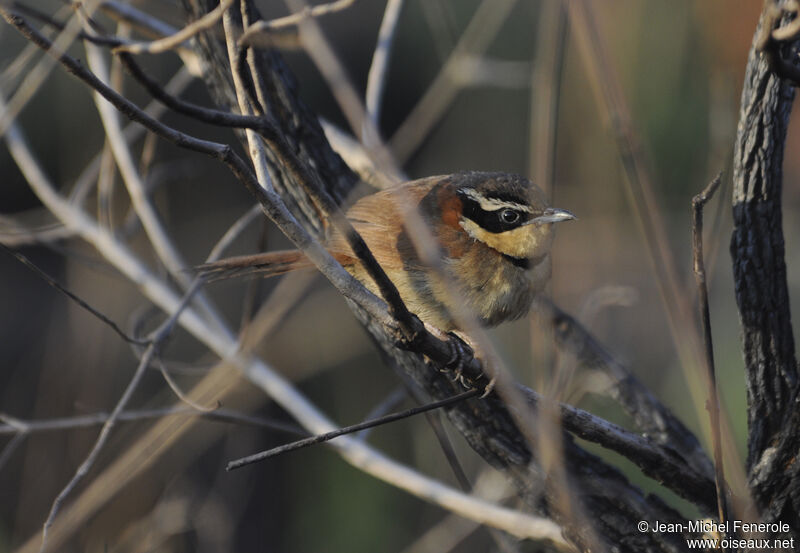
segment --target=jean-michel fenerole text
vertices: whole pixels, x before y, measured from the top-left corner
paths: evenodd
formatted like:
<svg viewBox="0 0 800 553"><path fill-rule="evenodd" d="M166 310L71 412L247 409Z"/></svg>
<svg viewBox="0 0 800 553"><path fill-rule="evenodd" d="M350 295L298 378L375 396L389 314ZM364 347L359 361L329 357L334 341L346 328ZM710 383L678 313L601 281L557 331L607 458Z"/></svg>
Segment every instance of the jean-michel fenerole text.
<svg viewBox="0 0 800 553"><path fill-rule="evenodd" d="M720 522L709 519L702 519L698 520L691 520L681 523L654 521L650 526L650 531L662 533L682 533L686 532L712 534L764 534L769 535L789 533L790 528L789 524L784 522L774 522L770 523L758 522L745 522L737 520L731 520Z"/></svg>

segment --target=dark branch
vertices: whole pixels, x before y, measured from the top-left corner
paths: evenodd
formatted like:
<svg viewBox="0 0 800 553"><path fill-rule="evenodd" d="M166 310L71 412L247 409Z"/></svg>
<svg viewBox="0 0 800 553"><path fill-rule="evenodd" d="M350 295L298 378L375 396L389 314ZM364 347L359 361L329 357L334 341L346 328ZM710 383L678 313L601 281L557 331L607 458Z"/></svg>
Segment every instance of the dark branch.
<svg viewBox="0 0 800 553"><path fill-rule="evenodd" d="M800 446L800 407L797 402L799 379L788 292L781 201L784 147L795 88L775 75L769 60L760 55L759 46L764 29L771 31L774 21L769 12L775 5L768 3L755 34L749 55L743 90L734 155L733 178L733 230L730 248L732 258L736 297L742 329L742 346L746 373L748 408L748 466L751 490L765 522L784 521L792 525L792 536L800 540L800 463L796 454ZM795 40L782 46L784 53L797 57L800 41Z"/></svg>
<svg viewBox="0 0 800 553"><path fill-rule="evenodd" d="M706 384L708 391L708 398L707 408L709 412L712 437L715 468L715 480L718 512L720 524L724 525L729 518L727 503L727 486L725 481L723 465L722 438L720 426L720 410L715 371L707 285L703 252L703 212L705 205L721 183L721 172L702 192L694 197L692 203L692 237L694 268L694 272L698 289L698 301L704 342L706 373Z"/></svg>
<svg viewBox="0 0 800 553"><path fill-rule="evenodd" d="M654 443L650 440L574 406L559 403L561 421L563 428L578 437L618 453L634 463L646 475L676 492L677 494L701 507L707 513L713 512L716 503L716 494L714 482L696 470L679 454L670 448ZM543 401L540 395L521 385L517 386L534 408Z"/></svg>
<svg viewBox="0 0 800 553"><path fill-rule="evenodd" d="M225 469L230 471L286 453L326 442L338 437L394 422L454 404L479 395L482 391L476 390L470 390L452 397L425 405L416 407L400 412L394 413L322 434L303 439L229 462Z"/></svg>
<svg viewBox="0 0 800 553"><path fill-rule="evenodd" d="M575 319L548 300L540 300L536 308L546 317L550 319L558 343L561 348L573 353L585 368L601 371L609 377L613 383L610 393L633 419L638 429L655 442L676 452L684 459L686 464L709 480L714 478L713 466L694 434L594 337Z"/></svg>

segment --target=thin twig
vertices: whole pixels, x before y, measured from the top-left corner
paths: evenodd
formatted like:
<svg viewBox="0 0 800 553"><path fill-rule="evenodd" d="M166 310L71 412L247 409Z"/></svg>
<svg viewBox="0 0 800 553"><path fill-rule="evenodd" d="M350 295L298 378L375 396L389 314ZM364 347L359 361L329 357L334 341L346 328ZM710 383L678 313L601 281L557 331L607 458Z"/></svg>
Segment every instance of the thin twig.
<svg viewBox="0 0 800 553"><path fill-rule="evenodd" d="M0 453L0 472L2 470L13 454L23 442L27 436L27 432L20 432L15 430L15 435L5 446Z"/></svg>
<svg viewBox="0 0 800 553"><path fill-rule="evenodd" d="M365 100L368 115L375 127L379 128L383 94L387 78L387 68L398 23L404 0L388 0L384 12L383 18L380 26L371 64L368 73Z"/></svg>
<svg viewBox="0 0 800 553"><path fill-rule="evenodd" d="M70 201L81 206L91 191L93 185L96 181L99 171L102 153L97 153L76 178L69 196ZM173 95L178 94L192 82L192 76L184 66L170 80L164 88L165 93ZM130 144L139 139L146 131L145 127L134 122L129 122L123 130L124 139ZM168 107L161 102L154 99L142 110L155 119L159 119Z"/></svg>
<svg viewBox="0 0 800 553"><path fill-rule="evenodd" d="M524 396L528 404L537 409L543 404L547 409L552 409L559 419L564 429L585 440L598 444L605 448L616 452L633 462L647 476L670 488L679 495L701 507L704 511L712 512L715 504L714 483L667 446L662 446L647 438L641 436L574 406L543 399L538 393L519 384L517 388Z"/></svg>
<svg viewBox="0 0 800 553"><path fill-rule="evenodd" d="M23 81L6 104L5 108L0 114L0 136L4 135L10 125L28 102L36 93L42 85L55 64L54 58L58 56L44 56L34 68L28 71ZM80 33L81 23L78 17L72 17L51 44L54 53L62 53L66 51ZM88 0L81 6L90 15L97 7L101 0ZM4 5L1 9L4 13L7 9Z"/></svg>
<svg viewBox="0 0 800 553"><path fill-rule="evenodd" d="M252 222L256 220L261 213L259 206L254 205L234 222L217 242L206 259L206 264L218 260L224 252L231 244Z"/></svg>
<svg viewBox="0 0 800 553"><path fill-rule="evenodd" d="M341 436L397 421L436 409L442 408L480 395L483 391L474 389L449 398L388 415L375 419L368 420L361 423L345 427L323 434L307 438L229 462L225 468L229 471L295 450L326 442Z"/></svg>
<svg viewBox="0 0 800 553"><path fill-rule="evenodd" d="M260 212L259 206L254 206L234 222L212 248L205 262L212 262L219 258L222 253ZM203 412L210 412L219 408L219 402L212 406L204 406L196 402L183 392L177 383L172 377L160 357L156 356L154 360L160 371L165 381L170 388L180 400L196 410Z"/></svg>
<svg viewBox="0 0 800 553"><path fill-rule="evenodd" d="M722 173L719 173L702 192L695 196L692 201L692 234L693 266L698 292L698 304L703 332L703 338L705 353L705 363L708 393L707 408L710 418L715 468L715 480L718 512L721 525L724 526L729 517L727 502L727 487L724 473L722 443L722 435L720 425L720 410L714 363L713 346L705 268L703 257L703 212L705 205L720 185Z"/></svg>
<svg viewBox="0 0 800 553"><path fill-rule="evenodd" d="M403 401L408 395L407 391L403 387L398 386L368 412L365 418L367 420L376 418L384 415ZM370 429L365 429L358 434L358 439L365 441L368 437L370 433Z"/></svg>
<svg viewBox="0 0 800 553"><path fill-rule="evenodd" d="M189 289L177 309L150 336L149 344L142 357L128 385L103 426L91 450L68 483L57 496L53 503L47 518L43 526L40 552L46 551L47 546L48 532L60 510L62 504L83 478L92 468L101 451L107 442L111 432L116 424L119 415L127 405L152 359L156 355L161 344L170 334L181 313L189 303L193 294L200 289L199 282Z"/></svg>
<svg viewBox="0 0 800 553"><path fill-rule="evenodd" d="M72 231L56 220L49 211L41 207L36 207L31 209L10 215L0 215L0 242L11 248L16 248L32 244L49 244L73 236ZM42 221L38 219L46 220L47 222Z"/></svg>
<svg viewBox="0 0 800 553"><path fill-rule="evenodd" d="M43 280L48 284L69 298L82 308L91 314L109 327L128 343L135 345L144 346L150 343L146 340L141 340L130 336L122 330L120 326L115 322L68 289L41 269L22 254L9 248L4 244L0 243L0 247L38 275Z"/></svg>
<svg viewBox="0 0 800 553"><path fill-rule="evenodd" d="M154 54L161 53L176 48L197 34L217 24L227 9L233 4L234 0L222 0L215 8L200 18L187 25L179 31L169 36L150 42L142 42L117 46L114 51L128 52L135 55L145 53Z"/></svg>
<svg viewBox="0 0 800 553"><path fill-rule="evenodd" d="M164 265L185 289L190 285L190 278L182 271L187 265L170 238L160 218L147 193L145 184L136 167L132 153L123 135L120 121L116 109L102 98L101 94L96 92L93 97L104 128L108 142L138 217L158 257ZM89 66L97 77L106 84L109 80L108 69L99 48L90 43L86 43L87 59ZM207 302L201 302L204 311L219 325L219 317Z"/></svg>
<svg viewBox="0 0 800 553"><path fill-rule="evenodd" d="M288 27L298 25L304 20L308 18L315 18L344 10L352 6L358 0L338 0L326 4L322 4L314 6L306 6L290 15L269 21L261 20L253 24L246 28L240 39L242 44L249 44L253 41L257 40L259 35L264 33L268 34Z"/></svg>
<svg viewBox="0 0 800 553"><path fill-rule="evenodd" d="M182 100L167 91L156 81L148 76L135 61L130 54L122 52L118 54L121 61L128 72L157 100L166 106L175 111L207 123L221 126L241 128L261 129L265 124L264 118L256 116L241 115L205 107Z"/></svg>
<svg viewBox="0 0 800 553"><path fill-rule="evenodd" d="M133 28L146 36L157 37L165 37L175 34L178 30L174 27L146 12L138 9L133 5L113 0L104 0L100 8L104 13L117 22L124 22L128 24Z"/></svg>
<svg viewBox="0 0 800 553"><path fill-rule="evenodd" d="M127 411L122 411L117 417L117 422L133 422L160 418L168 416L195 416L206 420L236 424L274 430L299 435L308 434L298 426L280 421L254 416L227 409L217 409L213 411L197 410L187 406ZM0 413L0 435L13 435L87 428L102 425L108 421L110 414L103 412L85 415L41 420L26 420L12 419L4 413Z"/></svg>

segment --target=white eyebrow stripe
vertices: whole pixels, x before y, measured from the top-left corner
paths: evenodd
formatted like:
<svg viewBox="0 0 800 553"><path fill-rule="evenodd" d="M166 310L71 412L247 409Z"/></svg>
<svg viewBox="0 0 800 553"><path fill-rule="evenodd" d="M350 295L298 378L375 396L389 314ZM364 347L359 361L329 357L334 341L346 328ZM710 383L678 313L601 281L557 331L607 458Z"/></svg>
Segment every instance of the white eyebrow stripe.
<svg viewBox="0 0 800 553"><path fill-rule="evenodd" d="M478 192L472 189L462 189L461 192L465 195L477 202L484 211L496 211L503 208L507 208L528 213L533 213L533 210L529 206L513 202L509 202L494 198L487 198Z"/></svg>

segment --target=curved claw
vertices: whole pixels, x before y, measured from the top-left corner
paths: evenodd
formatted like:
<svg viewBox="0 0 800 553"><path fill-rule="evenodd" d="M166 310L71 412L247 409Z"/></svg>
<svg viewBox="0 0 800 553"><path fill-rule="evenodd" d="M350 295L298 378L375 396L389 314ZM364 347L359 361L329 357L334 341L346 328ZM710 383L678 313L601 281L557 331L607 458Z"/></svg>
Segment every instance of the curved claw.
<svg viewBox="0 0 800 553"><path fill-rule="evenodd" d="M479 398L479 399L483 399L490 395L494 390L496 383L496 378L492 377L489 382L484 389L484 391Z"/></svg>

